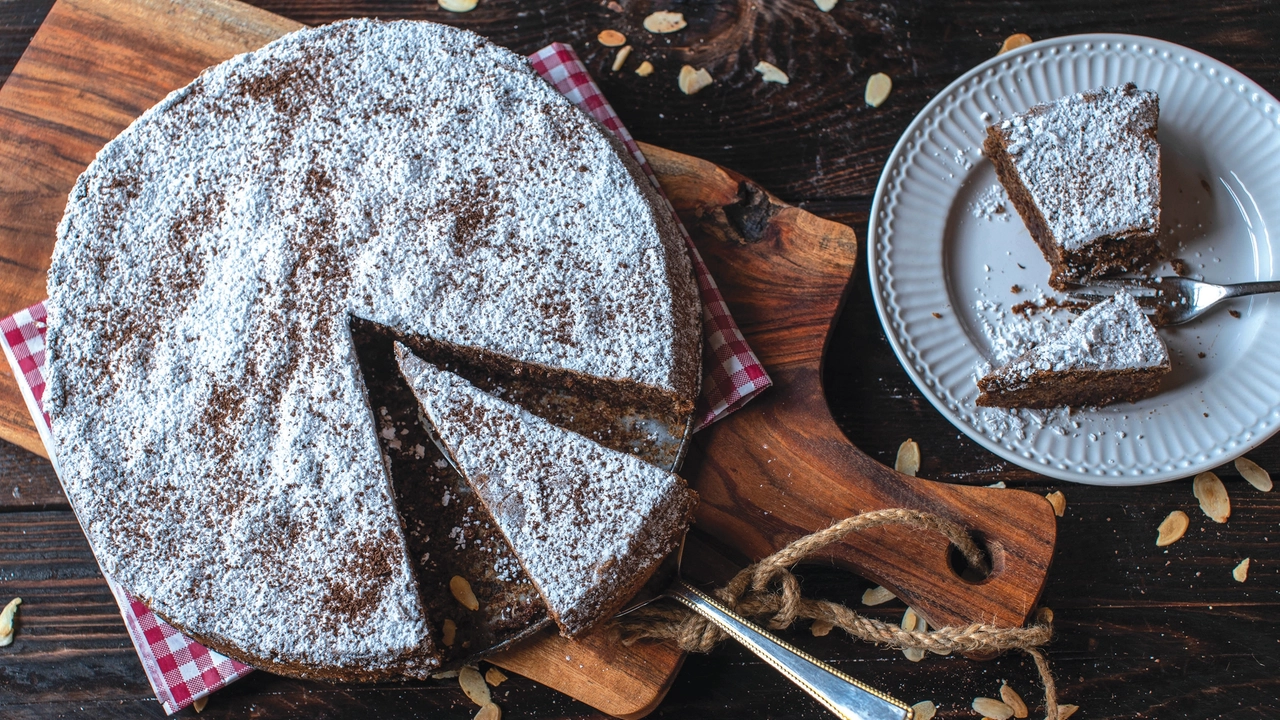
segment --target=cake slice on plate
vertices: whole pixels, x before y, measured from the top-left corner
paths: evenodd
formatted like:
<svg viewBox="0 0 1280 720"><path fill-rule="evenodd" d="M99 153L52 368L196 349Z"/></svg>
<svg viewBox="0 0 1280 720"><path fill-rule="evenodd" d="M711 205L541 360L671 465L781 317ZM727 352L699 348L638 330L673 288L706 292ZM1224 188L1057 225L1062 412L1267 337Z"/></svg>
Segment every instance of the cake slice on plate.
<svg viewBox="0 0 1280 720"><path fill-rule="evenodd" d="M697 498L680 477L627 454L611 450L582 435L563 429L519 407L479 390L462 378L417 357L397 343L396 352L400 367L448 456L484 504L542 597L564 636L578 636L615 612L642 587L662 560L679 544Z"/></svg>
<svg viewBox="0 0 1280 720"><path fill-rule="evenodd" d="M1137 89L1132 83L1075 94L1033 108L988 128L982 152L991 160L1002 185L1052 269L1050 284L1057 289L1110 273L1137 272L1157 260L1161 194L1160 149L1156 138L1159 109L1157 93Z"/></svg>
<svg viewBox="0 0 1280 720"><path fill-rule="evenodd" d="M1171 369L1168 351L1155 328L1129 293L1122 291L1085 311L1064 330L980 379L977 405L1012 408L1049 408L1063 406L1100 406L1121 400L1135 401L1153 394L1162 379Z"/></svg>

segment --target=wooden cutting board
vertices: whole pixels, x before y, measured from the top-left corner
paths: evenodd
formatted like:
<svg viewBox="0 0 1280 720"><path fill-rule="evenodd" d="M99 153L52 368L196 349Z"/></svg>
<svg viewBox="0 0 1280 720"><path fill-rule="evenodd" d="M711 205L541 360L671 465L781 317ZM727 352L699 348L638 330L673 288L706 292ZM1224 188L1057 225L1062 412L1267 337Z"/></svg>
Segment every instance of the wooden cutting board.
<svg viewBox="0 0 1280 720"><path fill-rule="evenodd" d="M701 495L696 531L750 558L760 558L794 539L857 512L889 507L926 508L967 525L989 547L994 569L982 583L965 582L951 567L946 539L890 526L854 536L829 552L830 558L894 590L935 626L979 621L1009 626L1022 625L1038 599L1053 551L1056 527L1051 507L1042 497L1023 492L946 485L902 476L872 460L847 441L829 415L821 387L821 361L828 333L844 299L858 249L854 231L782 203L743 177L703 161L647 145L643 148L717 279L748 340L768 369L776 384L744 409L696 436L684 473ZM7 314L42 300L55 229L73 182L102 146L146 109L208 67L300 27L296 23L232 0L58 0L0 93L0 314ZM637 718L652 710L665 694L684 656L673 648L655 644L623 649L603 634L575 642L547 633L492 659L495 663L549 685L612 715ZM42 455L44 450L6 364L0 366L0 436Z"/></svg>

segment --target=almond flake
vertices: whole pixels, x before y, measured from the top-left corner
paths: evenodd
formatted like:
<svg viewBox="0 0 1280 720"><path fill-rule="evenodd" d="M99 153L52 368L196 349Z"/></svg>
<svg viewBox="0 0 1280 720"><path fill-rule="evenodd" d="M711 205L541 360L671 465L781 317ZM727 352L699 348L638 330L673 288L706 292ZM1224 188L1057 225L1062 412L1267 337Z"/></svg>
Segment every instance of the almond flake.
<svg viewBox="0 0 1280 720"><path fill-rule="evenodd" d="M476 714L473 720L501 720L502 713L500 707L491 702L483 706Z"/></svg>
<svg viewBox="0 0 1280 720"><path fill-rule="evenodd" d="M13 623L18 606L22 604L21 598L13 598L4 608L0 613L0 647L9 646L13 642L15 633Z"/></svg>
<svg viewBox="0 0 1280 720"><path fill-rule="evenodd" d="M1159 547L1165 547L1170 545L1182 538L1189 526L1189 517L1182 510L1175 510L1168 515L1158 527L1158 536L1156 544Z"/></svg>
<svg viewBox="0 0 1280 720"><path fill-rule="evenodd" d="M1246 581L1250 563L1250 558L1246 558L1233 569L1232 574L1235 581L1242 583Z"/></svg>
<svg viewBox="0 0 1280 720"><path fill-rule="evenodd" d="M1196 476L1193 483L1193 492L1205 514L1218 523L1225 523L1229 518L1231 511L1229 497L1225 487L1219 478L1212 472L1204 472Z"/></svg>
<svg viewBox="0 0 1280 720"><path fill-rule="evenodd" d="M1029 710L1025 703L1019 694L1007 684L1003 684L1000 689L1001 700L1012 709L1015 718L1027 718L1029 714Z"/></svg>
<svg viewBox="0 0 1280 720"><path fill-rule="evenodd" d="M469 666L465 666L459 672L458 676L459 684L466 695L472 702L481 707L491 703L491 694L489 688L484 679L476 668Z"/></svg>
<svg viewBox="0 0 1280 720"><path fill-rule="evenodd" d="M457 670L448 670L432 674L430 677L435 680L450 679L458 677L459 673Z"/></svg>
<svg viewBox="0 0 1280 720"><path fill-rule="evenodd" d="M598 42L602 45L608 47L618 47L626 44L626 37L622 33L612 29L607 29L600 32L597 37Z"/></svg>
<svg viewBox="0 0 1280 720"><path fill-rule="evenodd" d="M630 44L619 49L610 70L614 72L621 70L625 62L633 50Z"/></svg>
<svg viewBox="0 0 1280 720"><path fill-rule="evenodd" d="M1038 622L1048 625L1053 623L1054 617L1054 613L1050 607L1041 607L1037 610L1036 617Z"/></svg>
<svg viewBox="0 0 1280 720"><path fill-rule="evenodd" d="M468 581L460 576L453 576L450 581L450 588L451 592L457 601L469 610L475 611L479 609L479 603Z"/></svg>
<svg viewBox="0 0 1280 720"><path fill-rule="evenodd" d="M647 77L653 73L654 67L651 62L646 60L639 65L635 71L636 74L641 77Z"/></svg>
<svg viewBox="0 0 1280 720"><path fill-rule="evenodd" d="M911 707L913 720L932 720L936 714L936 707L932 701L927 700L916 703Z"/></svg>
<svg viewBox="0 0 1280 720"><path fill-rule="evenodd" d="M816 5L823 13L828 12L834 8L837 4L839 0L815 0Z"/></svg>
<svg viewBox="0 0 1280 720"><path fill-rule="evenodd" d="M206 706L208 701L208 696L204 696L193 701L191 706L196 713L201 713Z"/></svg>
<svg viewBox="0 0 1280 720"><path fill-rule="evenodd" d="M687 24L682 13L666 11L659 11L651 14L644 19L643 24L644 28L651 33L660 34L672 33L685 28Z"/></svg>
<svg viewBox="0 0 1280 720"><path fill-rule="evenodd" d="M828 635L834 627L833 623L825 619L816 619L811 626L811 634L815 637L824 637Z"/></svg>
<svg viewBox="0 0 1280 720"><path fill-rule="evenodd" d="M450 647L455 643L457 627L455 622L451 619L445 619L442 628L442 642L446 647Z"/></svg>
<svg viewBox="0 0 1280 720"><path fill-rule="evenodd" d="M709 73L703 68L696 69L688 65L684 65L681 70L678 80L678 85L681 91L687 95L693 95L711 84L713 80Z"/></svg>
<svg viewBox="0 0 1280 720"><path fill-rule="evenodd" d="M875 606L896 598L892 592L881 586L877 586L864 592L862 599L863 605L870 606Z"/></svg>
<svg viewBox="0 0 1280 720"><path fill-rule="evenodd" d="M869 78L867 84L865 94L865 100L866 104L872 107L879 107L888 97L892 88L892 81L890 77L883 73L876 73Z"/></svg>
<svg viewBox="0 0 1280 720"><path fill-rule="evenodd" d="M763 81L776 83L785 85L789 83L789 77L780 69L774 65L765 61L761 61L753 68L762 75Z"/></svg>
<svg viewBox="0 0 1280 720"><path fill-rule="evenodd" d="M1064 494L1059 491L1055 491L1046 495L1046 499L1050 502L1057 517L1063 517L1066 507L1066 499Z"/></svg>
<svg viewBox="0 0 1280 720"><path fill-rule="evenodd" d="M508 678L502 671L495 667L490 667L486 672L484 677L487 683L494 687L498 687L501 683L506 681Z"/></svg>
<svg viewBox="0 0 1280 720"><path fill-rule="evenodd" d="M1270 492L1274 486L1268 472L1249 459L1241 457L1235 460L1234 464L1237 470L1242 476L1248 482L1255 488L1263 492Z"/></svg>
<svg viewBox="0 0 1280 720"><path fill-rule="evenodd" d="M918 444L910 438L899 446L895 463L895 470L911 477L916 477L921 463L921 456ZM870 85L867 92L870 93Z"/></svg>
<svg viewBox="0 0 1280 720"><path fill-rule="evenodd" d="M1029 35L1022 33L1017 33L1006 38L997 54L1001 55L1029 44L1033 41Z"/></svg>
<svg viewBox="0 0 1280 720"><path fill-rule="evenodd" d="M451 12L458 13L464 13L473 10L477 5L477 0L438 0L438 4L441 9Z"/></svg>
<svg viewBox="0 0 1280 720"><path fill-rule="evenodd" d="M972 707L975 711L992 720L1008 720L1013 716L1014 712L1012 708L1003 702L989 698L983 697L978 697L973 700Z"/></svg>
<svg viewBox="0 0 1280 720"><path fill-rule="evenodd" d="M1063 705L1059 705L1058 716L1058 720L1065 720L1075 714L1079 709L1078 705L1067 704Z"/></svg>
<svg viewBox="0 0 1280 720"><path fill-rule="evenodd" d="M908 608L905 612L901 624L902 629L909 632L924 632L927 628L927 623L912 608ZM912 662L920 662L925 657L925 650L921 648L903 648L902 651L905 657Z"/></svg>

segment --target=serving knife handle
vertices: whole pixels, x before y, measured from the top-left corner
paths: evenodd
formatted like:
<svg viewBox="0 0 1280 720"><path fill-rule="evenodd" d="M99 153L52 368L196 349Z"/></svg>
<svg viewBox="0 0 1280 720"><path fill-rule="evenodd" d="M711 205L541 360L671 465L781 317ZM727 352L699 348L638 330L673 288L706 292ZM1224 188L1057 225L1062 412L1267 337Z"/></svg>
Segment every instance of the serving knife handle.
<svg viewBox="0 0 1280 720"><path fill-rule="evenodd" d="M799 649L774 637L761 628L738 615L719 601L681 580L676 580L666 591L666 595L684 604L715 624L808 693L837 716L845 720L912 720L914 713L911 708L883 693L867 686Z"/></svg>

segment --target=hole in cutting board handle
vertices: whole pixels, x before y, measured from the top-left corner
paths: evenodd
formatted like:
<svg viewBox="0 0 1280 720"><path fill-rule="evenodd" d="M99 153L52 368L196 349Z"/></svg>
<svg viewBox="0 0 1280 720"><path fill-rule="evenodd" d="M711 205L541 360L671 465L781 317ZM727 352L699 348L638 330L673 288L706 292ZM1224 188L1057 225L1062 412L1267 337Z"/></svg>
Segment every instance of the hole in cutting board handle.
<svg viewBox="0 0 1280 720"><path fill-rule="evenodd" d="M1003 566L1003 552L997 543L991 543L981 532L970 532L971 537L983 553L988 565L989 570L972 567L956 545L948 545L948 561L951 569L956 576L968 584L977 585L984 583L991 575L999 572Z"/></svg>

